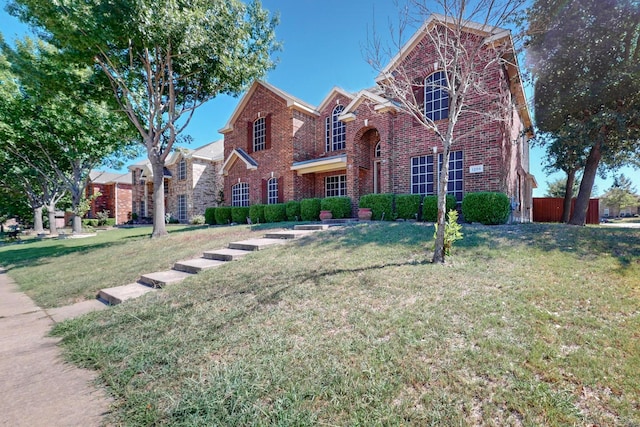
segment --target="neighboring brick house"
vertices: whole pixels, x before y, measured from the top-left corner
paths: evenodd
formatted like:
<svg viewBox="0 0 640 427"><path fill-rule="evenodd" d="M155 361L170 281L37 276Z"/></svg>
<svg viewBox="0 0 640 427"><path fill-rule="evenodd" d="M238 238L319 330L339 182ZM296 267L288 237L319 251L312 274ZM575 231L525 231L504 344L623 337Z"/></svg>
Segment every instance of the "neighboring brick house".
<svg viewBox="0 0 640 427"><path fill-rule="evenodd" d="M185 148L180 148L170 155L166 162L164 177L165 205L165 212L183 223L189 222L195 215L203 215L207 207L217 206L222 190L222 178L219 173L223 158L223 141L219 140L193 150ZM133 194L131 210L137 214L139 218L147 218L152 216L153 202L153 175L151 165L147 159L136 164L129 166L133 183Z"/></svg>
<svg viewBox="0 0 640 427"><path fill-rule="evenodd" d="M104 211L108 211L111 218L115 218L117 224L122 224L127 222L131 212L132 196L132 186L131 175L127 173L122 174L99 171L91 171L86 192L87 197L100 193L100 195L92 200L90 209L86 216L89 218L96 218L96 214Z"/></svg>
<svg viewBox="0 0 640 427"><path fill-rule="evenodd" d="M371 193L396 193L433 194L437 192L438 153L442 153L442 146L435 135L416 123L408 114L400 112L392 100L385 97L379 87L349 93L338 88L332 89L317 107L306 103L265 82L256 81L244 96L221 132L224 136L225 159L222 170L227 205L247 205L259 203L275 203L311 197L349 196L355 206L360 196ZM531 122L517 66L496 67L496 85L504 90L521 107L515 107L500 121L483 120L477 117L461 116L459 126L473 132L453 146L450 158L449 192L461 201L464 193L482 191L498 191L506 193L514 203L513 221L529 222L532 218L532 192L536 181L529 171L529 143ZM400 58L419 58L424 67L415 71L424 80L441 78L443 73L432 67L435 61L428 57L428 40L419 30L401 51L405 54ZM440 99L446 107L438 109L437 103L425 104L428 113L447 121L447 100ZM447 92L439 91L424 96L445 96Z"/></svg>

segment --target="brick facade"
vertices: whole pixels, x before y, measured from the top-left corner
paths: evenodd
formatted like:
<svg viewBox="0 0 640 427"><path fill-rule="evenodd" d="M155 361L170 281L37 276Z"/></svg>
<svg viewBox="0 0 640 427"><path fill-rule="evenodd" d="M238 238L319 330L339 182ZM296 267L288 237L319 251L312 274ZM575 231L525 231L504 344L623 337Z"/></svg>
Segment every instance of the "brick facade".
<svg viewBox="0 0 640 427"><path fill-rule="evenodd" d="M101 194L94 198L91 203L90 209L86 216L89 218L95 218L98 213L105 211L109 211L109 217L115 218L117 224L122 224L127 222L131 213L132 199L132 187L129 174L118 174L96 171L92 171L90 175L90 180L86 191L87 197L98 194Z"/></svg>
<svg viewBox="0 0 640 427"><path fill-rule="evenodd" d="M326 195L325 178L346 175L346 195L351 198L355 207L360 196L372 193L412 193L412 159L423 155L436 160L443 149L439 137L393 106L378 87L352 94L334 88L318 107L313 107L264 82L255 82L240 102L226 126L219 131L224 134L225 162L223 168L225 204L232 204L231 196L234 185L245 182L249 187L249 204L264 203L266 198L263 182L271 177L281 178L284 185L282 202ZM451 151L461 152L462 161L461 176L462 192L495 191L506 193L513 201L515 221L531 222L532 187L535 181L529 173L528 135L523 131L530 126L529 112L515 106L516 93L521 87L514 88L506 68L496 65L489 69L485 88L488 94L468 99L469 105L488 110L499 102L507 105L498 120L492 120L472 114L461 115L456 127L457 137ZM423 79L435 71L434 48L425 36L401 61L404 67L414 73L409 77ZM339 118L346 128L345 148L326 150L327 119L330 123L335 106L344 106ZM271 142L259 152L252 149L253 128L252 123L261 117L269 118L267 139Z"/></svg>

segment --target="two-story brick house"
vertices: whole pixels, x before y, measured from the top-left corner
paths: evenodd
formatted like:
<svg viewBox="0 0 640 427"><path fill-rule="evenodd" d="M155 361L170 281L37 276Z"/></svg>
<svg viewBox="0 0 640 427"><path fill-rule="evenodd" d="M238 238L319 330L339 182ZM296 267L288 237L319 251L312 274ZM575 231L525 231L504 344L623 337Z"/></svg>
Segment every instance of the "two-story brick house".
<svg viewBox="0 0 640 427"><path fill-rule="evenodd" d="M217 206L223 189L220 171L223 159L223 141L219 140L195 149L179 148L170 155L166 162L164 173L165 212L184 224L197 215L203 215L207 207ZM131 173L133 192L131 210L136 213L139 218L147 218L152 216L153 202L153 172L149 161L145 160L128 167Z"/></svg>
<svg viewBox="0 0 640 427"><path fill-rule="evenodd" d="M349 196L355 205L362 195L373 193L437 194L438 162L442 162L442 146L436 135L418 124L410 115L400 110L392 98L386 97L380 86L351 93L334 87L318 106L312 106L265 82L256 81L243 97L224 128L219 131L224 135L225 159L221 173L225 176L224 186L228 204L241 205L282 202L310 197ZM506 193L513 201L515 221L531 222L532 191L536 181L529 172L528 140L531 123L517 66L495 64L495 87L509 92L514 104L500 120L489 120L473 115L462 115L457 125L466 130L466 135L454 144L450 157L448 189L460 202L466 192L497 191ZM407 58L418 61L413 78L424 79L423 91L425 113L445 122L448 118L448 95L446 91L431 88L426 82L444 78L443 71L437 68L437 61L429 57L429 39L423 31L426 26L438 24L429 20L401 50L402 54L392 60L389 70ZM474 103L493 102L475 98Z"/></svg>

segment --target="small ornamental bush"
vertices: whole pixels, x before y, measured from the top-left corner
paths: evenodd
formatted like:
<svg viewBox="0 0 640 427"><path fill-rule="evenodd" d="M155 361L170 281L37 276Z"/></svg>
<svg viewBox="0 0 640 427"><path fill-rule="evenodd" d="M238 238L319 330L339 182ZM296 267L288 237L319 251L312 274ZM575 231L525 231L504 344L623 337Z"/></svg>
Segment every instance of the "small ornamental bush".
<svg viewBox="0 0 640 427"><path fill-rule="evenodd" d="M205 217L202 215L195 215L189 221L191 225L204 225L205 223Z"/></svg>
<svg viewBox="0 0 640 427"><path fill-rule="evenodd" d="M458 213L454 208L448 212L447 217L445 224L444 243L444 251L446 256L450 256L452 251L453 244L457 241L462 239L463 235L461 231L462 227L458 222ZM434 240L436 238L438 227L437 223L433 225L435 229L434 234Z"/></svg>
<svg viewBox="0 0 640 427"><path fill-rule="evenodd" d="M232 208L228 206L224 206L220 207L216 207L214 215L215 215L216 224L225 225L226 225L230 224L232 219L231 214Z"/></svg>
<svg viewBox="0 0 640 427"><path fill-rule="evenodd" d="M267 222L265 219L265 206L267 205L261 204L256 204L249 207L249 216L251 223L256 224L261 224Z"/></svg>
<svg viewBox="0 0 640 427"><path fill-rule="evenodd" d="M380 220L382 219L390 221L395 220L396 215L393 209L394 199L394 194L369 194L361 197L359 201L359 207L366 208L370 208L372 212L372 220Z"/></svg>
<svg viewBox="0 0 640 427"><path fill-rule="evenodd" d="M418 194L398 194L395 198L396 213L398 218L407 219L417 219L421 200L422 196Z"/></svg>
<svg viewBox="0 0 640 427"><path fill-rule="evenodd" d="M462 213L466 222L478 222L485 225L492 225L505 224L509 217L511 210L511 205L507 194L496 192L479 192L477 193L469 193L465 195L462 204Z"/></svg>
<svg viewBox="0 0 640 427"><path fill-rule="evenodd" d="M320 207L321 203L319 198L301 199L300 206L300 213L302 221L318 221L319 219Z"/></svg>
<svg viewBox="0 0 640 427"><path fill-rule="evenodd" d="M349 218L351 215L351 199L347 197L329 197L321 199L321 210L326 210L331 211L334 219Z"/></svg>
<svg viewBox="0 0 640 427"><path fill-rule="evenodd" d="M233 223L240 224L246 224L249 216L250 208L246 207L235 206L231 208L231 219Z"/></svg>
<svg viewBox="0 0 640 427"><path fill-rule="evenodd" d="M286 221L286 208L284 203L280 203L278 204L273 204L265 205L264 212L265 222L270 223Z"/></svg>
<svg viewBox="0 0 640 427"><path fill-rule="evenodd" d="M205 223L209 225L216 225L215 214L216 207L209 207L205 209L204 219L205 217Z"/></svg>
<svg viewBox="0 0 640 427"><path fill-rule="evenodd" d="M106 221L105 225L109 227L112 227L116 225L116 219L114 218L107 218Z"/></svg>
<svg viewBox="0 0 640 427"><path fill-rule="evenodd" d="M423 201L422 220L429 222L437 222L437 217L438 211L437 200L438 196L434 195L432 196L425 196ZM446 195L446 207L445 212L448 212L456 208L456 201L455 197L451 195Z"/></svg>
<svg viewBox="0 0 640 427"><path fill-rule="evenodd" d="M296 221L300 220L300 202L298 201L289 201L285 203L286 215L286 219L289 221Z"/></svg>

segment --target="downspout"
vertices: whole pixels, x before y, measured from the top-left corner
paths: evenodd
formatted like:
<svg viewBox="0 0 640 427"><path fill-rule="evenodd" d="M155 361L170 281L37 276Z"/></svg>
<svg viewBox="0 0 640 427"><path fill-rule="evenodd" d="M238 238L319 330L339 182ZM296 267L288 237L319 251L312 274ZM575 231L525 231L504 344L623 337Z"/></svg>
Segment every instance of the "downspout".
<svg viewBox="0 0 640 427"><path fill-rule="evenodd" d="M115 225L119 224L118 223L118 184L116 181L115 186L115 215L114 213L115 221Z"/></svg>

